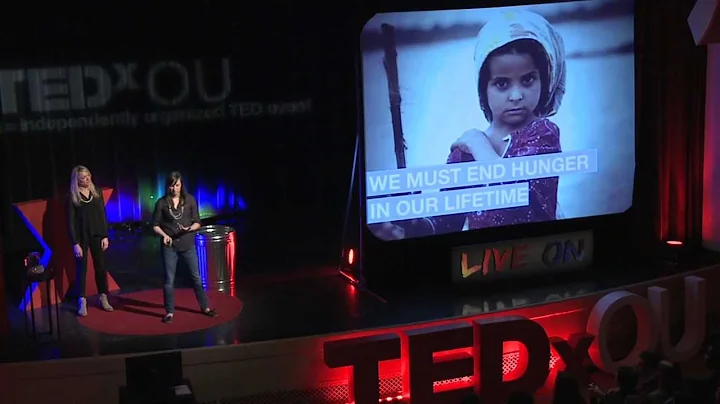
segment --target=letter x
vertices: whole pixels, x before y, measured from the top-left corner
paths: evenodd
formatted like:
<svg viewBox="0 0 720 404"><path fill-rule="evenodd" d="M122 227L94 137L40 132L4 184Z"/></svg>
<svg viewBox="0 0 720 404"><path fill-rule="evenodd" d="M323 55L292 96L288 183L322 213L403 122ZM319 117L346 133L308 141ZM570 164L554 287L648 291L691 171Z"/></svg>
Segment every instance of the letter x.
<svg viewBox="0 0 720 404"><path fill-rule="evenodd" d="M571 335L567 342L559 337L553 337L549 339L552 346L558 354L565 365L564 370L570 372L579 379L580 383L587 384L589 381L589 376L583 364L585 360L590 357L588 351L591 344L594 339L593 335L586 333L577 333Z"/></svg>

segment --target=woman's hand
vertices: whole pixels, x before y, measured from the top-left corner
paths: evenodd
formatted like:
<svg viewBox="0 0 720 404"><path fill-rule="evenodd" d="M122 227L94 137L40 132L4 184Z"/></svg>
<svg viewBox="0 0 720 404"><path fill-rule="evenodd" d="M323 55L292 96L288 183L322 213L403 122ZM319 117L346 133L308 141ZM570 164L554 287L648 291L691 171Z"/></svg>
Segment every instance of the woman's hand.
<svg viewBox="0 0 720 404"><path fill-rule="evenodd" d="M386 223L375 224L369 226L372 233L377 237L382 240L387 241L405 239L405 229L391 222L384 222Z"/></svg>
<svg viewBox="0 0 720 404"><path fill-rule="evenodd" d="M106 237L101 240L101 249L104 251L108 249L109 245L109 239Z"/></svg>
<svg viewBox="0 0 720 404"><path fill-rule="evenodd" d="M83 257L83 251L79 244L75 244L73 247L74 256L79 259Z"/></svg>
<svg viewBox="0 0 720 404"><path fill-rule="evenodd" d="M170 246L172 245L172 238L167 235L164 235L163 238L163 244L169 247Z"/></svg>
<svg viewBox="0 0 720 404"><path fill-rule="evenodd" d="M485 133L476 129L473 129L466 132L451 145L451 151L457 149L472 155L475 161L486 161L501 158L495 151L493 147Z"/></svg>

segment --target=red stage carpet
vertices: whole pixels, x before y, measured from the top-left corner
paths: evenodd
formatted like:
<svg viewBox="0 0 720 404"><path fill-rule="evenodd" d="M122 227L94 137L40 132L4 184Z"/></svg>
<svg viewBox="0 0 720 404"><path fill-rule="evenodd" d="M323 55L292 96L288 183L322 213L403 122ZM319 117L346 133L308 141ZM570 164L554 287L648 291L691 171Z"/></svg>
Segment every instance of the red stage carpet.
<svg viewBox="0 0 720 404"><path fill-rule="evenodd" d="M175 334L186 333L210 328L227 322L235 318L242 311L242 302L234 297L227 294L216 292L207 292L211 307L216 309L218 317L212 318L200 314L198 304L192 289L175 289L175 314L173 323L165 324L160 321L165 314L163 306L163 294L161 289L111 296L110 302L116 309L112 312L105 312L97 306L97 297L88 299L88 317L78 317L79 323L83 326L101 333L113 335L127 335L142 336Z"/></svg>

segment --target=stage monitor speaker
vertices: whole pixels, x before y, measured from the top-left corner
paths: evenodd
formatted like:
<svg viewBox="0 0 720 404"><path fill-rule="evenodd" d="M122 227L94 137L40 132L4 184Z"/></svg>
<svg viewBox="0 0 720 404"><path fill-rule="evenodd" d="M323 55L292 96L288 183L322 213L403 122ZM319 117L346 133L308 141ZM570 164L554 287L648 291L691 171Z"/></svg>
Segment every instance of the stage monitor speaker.
<svg viewBox="0 0 720 404"><path fill-rule="evenodd" d="M119 393L119 404L196 404L190 381L183 378L181 351L166 353L132 357L126 358L126 373L127 385L120 388Z"/></svg>
<svg viewBox="0 0 720 404"><path fill-rule="evenodd" d="M179 385L183 383L182 356L180 351L173 352L131 357L126 358L126 386L134 390L144 391L155 390Z"/></svg>
<svg viewBox="0 0 720 404"><path fill-rule="evenodd" d="M720 0L697 0L688 18L688 23L695 41L696 45L705 45L709 44L720 43ZM657 3L657 7L662 7L661 3Z"/></svg>

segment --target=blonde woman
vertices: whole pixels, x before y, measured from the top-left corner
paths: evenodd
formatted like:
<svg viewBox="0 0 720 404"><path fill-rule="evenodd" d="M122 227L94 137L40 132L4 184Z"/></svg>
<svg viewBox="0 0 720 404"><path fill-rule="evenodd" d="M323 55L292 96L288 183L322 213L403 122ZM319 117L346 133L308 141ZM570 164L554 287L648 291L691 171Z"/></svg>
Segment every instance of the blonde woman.
<svg viewBox="0 0 720 404"><path fill-rule="evenodd" d="M105 311L112 311L113 307L109 304L107 296L108 287L107 274L104 263L104 251L109 247L107 218L102 193L93 183L91 173L85 166L76 166L71 172L70 191L67 212L69 234L77 264L76 277L76 282L78 293L78 316L87 316L86 285L86 278L88 262L88 252L92 255L94 265L96 286L100 295L99 299L100 305Z"/></svg>

